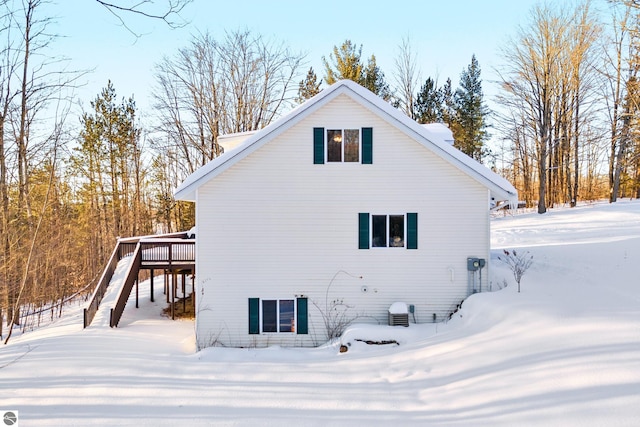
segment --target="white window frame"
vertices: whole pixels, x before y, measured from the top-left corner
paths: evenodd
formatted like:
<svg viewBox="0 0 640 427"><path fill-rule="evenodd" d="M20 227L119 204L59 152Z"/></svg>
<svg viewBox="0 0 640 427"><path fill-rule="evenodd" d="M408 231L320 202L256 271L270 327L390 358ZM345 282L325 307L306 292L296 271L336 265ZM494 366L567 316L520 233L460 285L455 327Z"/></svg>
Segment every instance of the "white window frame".
<svg viewBox="0 0 640 427"><path fill-rule="evenodd" d="M325 128L324 138L325 142L324 146L325 150L325 155L326 163L358 164L362 163L362 132L361 128L337 128ZM357 131L358 135L358 159L354 161L345 161L345 130L350 130ZM329 160L329 131L340 131L342 140L341 141L341 161L333 161Z"/></svg>
<svg viewBox="0 0 640 427"><path fill-rule="evenodd" d="M260 298L259 309L259 326L261 334L295 334L297 325L297 298ZM293 301L293 311L292 326L291 331L280 331L280 318L281 314L280 307L280 301ZM264 331L264 309L263 302L265 301L276 301L276 331Z"/></svg>
<svg viewBox="0 0 640 427"><path fill-rule="evenodd" d="M406 248L407 244L407 214L393 214L371 213L369 220L370 224L369 225L370 234L369 238L370 248L373 249L398 248ZM398 246L390 245L390 232L391 222L389 218L393 216L399 216L403 218L403 236L402 245ZM374 217L378 217L382 216L386 217L385 232L385 238L386 246L374 246Z"/></svg>

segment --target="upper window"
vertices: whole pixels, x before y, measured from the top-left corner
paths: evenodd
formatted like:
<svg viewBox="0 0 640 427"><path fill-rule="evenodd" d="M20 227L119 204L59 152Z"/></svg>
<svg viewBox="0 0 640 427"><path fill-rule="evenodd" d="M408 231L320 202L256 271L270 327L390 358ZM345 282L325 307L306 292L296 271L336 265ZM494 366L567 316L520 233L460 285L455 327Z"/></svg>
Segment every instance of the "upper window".
<svg viewBox="0 0 640 427"><path fill-rule="evenodd" d="M326 130L327 134L327 162L360 162L360 133L358 129L346 129L342 130L334 129Z"/></svg>
<svg viewBox="0 0 640 427"><path fill-rule="evenodd" d="M314 140L314 148L313 152L314 160L314 164L324 164L325 162L335 162L372 164L372 128L352 129L334 129L314 128L313 138Z"/></svg>

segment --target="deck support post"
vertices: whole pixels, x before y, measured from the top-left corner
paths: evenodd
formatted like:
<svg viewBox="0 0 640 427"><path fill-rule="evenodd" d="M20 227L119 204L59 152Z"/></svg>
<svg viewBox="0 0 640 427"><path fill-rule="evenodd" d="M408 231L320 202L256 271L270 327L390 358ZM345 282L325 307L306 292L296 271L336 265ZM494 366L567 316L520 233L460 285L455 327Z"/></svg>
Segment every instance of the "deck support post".
<svg viewBox="0 0 640 427"><path fill-rule="evenodd" d="M191 285L192 299L194 318L196 314L196 301L195 282L195 275L192 269L191 280Z"/></svg>
<svg viewBox="0 0 640 427"><path fill-rule="evenodd" d="M183 308L183 313L187 312L186 311L186 272L184 271L183 270L181 274L182 286Z"/></svg>
<svg viewBox="0 0 640 427"><path fill-rule="evenodd" d="M169 282L168 275L169 273L167 269L165 269L164 272L164 292L166 296L166 303L169 303L170 301Z"/></svg>
<svg viewBox="0 0 640 427"><path fill-rule="evenodd" d="M150 269L150 301L153 302L154 302L154 268Z"/></svg>
<svg viewBox="0 0 640 427"><path fill-rule="evenodd" d="M177 285L176 281L177 277L177 273L173 270L172 269L171 286L171 310L172 320L175 320L175 294L177 289Z"/></svg>

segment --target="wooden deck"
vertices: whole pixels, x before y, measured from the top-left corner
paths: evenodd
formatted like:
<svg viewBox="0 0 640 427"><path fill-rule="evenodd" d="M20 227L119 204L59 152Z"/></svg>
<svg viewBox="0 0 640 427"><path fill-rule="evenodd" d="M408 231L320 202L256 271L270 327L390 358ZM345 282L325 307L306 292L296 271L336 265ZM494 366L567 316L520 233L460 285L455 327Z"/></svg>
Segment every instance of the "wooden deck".
<svg viewBox="0 0 640 427"><path fill-rule="evenodd" d="M173 285L170 290L172 306L175 301L177 274L181 274L183 278L183 287L185 275L195 275L195 239L189 239L186 233L176 233L167 235L149 236L143 236L119 239L100 279L97 284L88 306L84 311L84 327L89 326L94 318L119 261L127 257L132 257L127 273L119 293L115 306L111 308L110 323L111 328L117 326L127 301L135 284L137 290L139 274L141 270L151 270L151 297L153 301L153 286L154 270L162 270L166 276L171 273ZM137 291L136 293L136 307L138 306ZM167 294L167 302L169 302L169 294Z"/></svg>

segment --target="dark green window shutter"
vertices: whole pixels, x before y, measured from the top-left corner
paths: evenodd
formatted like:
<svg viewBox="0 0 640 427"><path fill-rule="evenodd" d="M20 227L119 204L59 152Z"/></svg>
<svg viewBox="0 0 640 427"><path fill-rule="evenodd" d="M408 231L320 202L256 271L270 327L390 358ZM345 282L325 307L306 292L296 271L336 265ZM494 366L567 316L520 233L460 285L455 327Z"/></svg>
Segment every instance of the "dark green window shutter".
<svg viewBox="0 0 640 427"><path fill-rule="evenodd" d="M418 249L418 219L417 221L418 213L407 213L407 249Z"/></svg>
<svg viewBox="0 0 640 427"><path fill-rule="evenodd" d="M359 213L359 249L369 249L369 239L370 241L369 233L369 213Z"/></svg>
<svg viewBox="0 0 640 427"><path fill-rule="evenodd" d="M249 334L259 334L260 327L259 326L259 298L249 298L248 303L249 301Z"/></svg>
<svg viewBox="0 0 640 427"><path fill-rule="evenodd" d="M314 158L314 164L324 164L324 128L314 128L313 130L314 144L313 148Z"/></svg>
<svg viewBox="0 0 640 427"><path fill-rule="evenodd" d="M297 326L296 328L297 334L308 334L308 302L307 298L297 298Z"/></svg>
<svg viewBox="0 0 640 427"><path fill-rule="evenodd" d="M372 159L373 155L372 150L372 128L368 127L366 128L362 128L362 164L372 164Z"/></svg>

